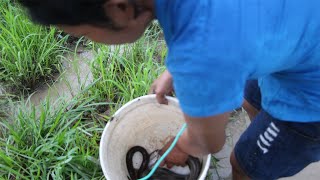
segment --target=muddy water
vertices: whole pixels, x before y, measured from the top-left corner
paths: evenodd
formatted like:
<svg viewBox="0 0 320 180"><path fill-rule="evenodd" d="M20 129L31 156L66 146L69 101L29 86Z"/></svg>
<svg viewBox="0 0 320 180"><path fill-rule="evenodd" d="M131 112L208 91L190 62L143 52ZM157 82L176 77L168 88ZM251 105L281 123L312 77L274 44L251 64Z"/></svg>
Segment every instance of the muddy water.
<svg viewBox="0 0 320 180"><path fill-rule="evenodd" d="M92 82L93 78L90 69L89 63L94 57L93 53L89 51L85 51L75 56L71 55L68 55L63 62L64 72L57 77L54 84L50 86L45 84L38 88L35 92L30 99L31 103L35 105L39 105L45 98L49 98L49 99L54 101L60 97L64 97L70 99L75 95L82 89Z"/></svg>
<svg viewBox="0 0 320 180"><path fill-rule="evenodd" d="M51 100L55 100L62 96L66 98L65 100L71 99L75 95L82 89L83 89L88 85L93 82L93 77L90 68L89 63L93 60L94 56L94 52L84 50L80 50L81 53L75 55L71 54L66 56L63 62L64 72L57 77L55 82L52 86L47 85L43 85L37 89L35 93L31 96L31 103L35 105L39 105L47 96ZM120 46L108 46L111 53L112 52L117 52L118 55L123 55L126 45L122 45Z"/></svg>

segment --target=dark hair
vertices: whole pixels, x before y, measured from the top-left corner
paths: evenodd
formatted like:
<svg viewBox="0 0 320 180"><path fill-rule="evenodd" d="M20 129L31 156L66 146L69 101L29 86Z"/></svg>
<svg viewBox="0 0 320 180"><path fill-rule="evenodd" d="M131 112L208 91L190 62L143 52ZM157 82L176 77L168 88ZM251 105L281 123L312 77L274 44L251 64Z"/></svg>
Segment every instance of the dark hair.
<svg viewBox="0 0 320 180"><path fill-rule="evenodd" d="M112 23L105 13L103 6L108 0L18 0L20 4L22 4L28 11L32 19L36 22L40 24L47 25L74 25L89 24L99 26L112 26Z"/></svg>

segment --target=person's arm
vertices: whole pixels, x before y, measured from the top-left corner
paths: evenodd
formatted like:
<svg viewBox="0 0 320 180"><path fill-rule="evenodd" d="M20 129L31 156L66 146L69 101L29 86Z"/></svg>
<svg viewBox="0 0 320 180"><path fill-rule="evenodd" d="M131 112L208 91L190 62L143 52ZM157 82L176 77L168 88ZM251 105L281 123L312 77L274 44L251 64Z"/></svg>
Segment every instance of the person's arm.
<svg viewBox="0 0 320 180"><path fill-rule="evenodd" d="M195 118L185 115L185 119L188 127L184 133L180 138L176 146L166 159L164 163L169 167L173 165L184 165L189 155L197 157L201 157L211 153L215 153L221 150L225 142L225 129L228 122L229 113L225 113L220 115L202 118ZM172 141L170 141L162 150L162 154L169 147Z"/></svg>
<svg viewBox="0 0 320 180"><path fill-rule="evenodd" d="M184 115L186 123L188 124L188 127L184 134L181 136L176 146L170 154L166 159L165 162L169 167L173 165L184 165L187 159L189 154L195 156L200 156L216 152L220 150L224 144L225 140L225 127L228 121L229 113L224 113L224 114L202 118L198 117L197 118ZM166 104L167 102L165 95L173 92L172 77L167 69L159 78L155 80L150 89L150 93L155 93L159 103ZM169 147L173 139L166 144L162 150L162 153Z"/></svg>
<svg viewBox="0 0 320 180"><path fill-rule="evenodd" d="M203 156L211 153L215 153L221 150L225 142L225 128L228 121L229 113L203 118L195 118L185 115L185 119L188 127L185 133L181 137L179 143L178 141L178 146L185 152L191 155L196 156Z"/></svg>

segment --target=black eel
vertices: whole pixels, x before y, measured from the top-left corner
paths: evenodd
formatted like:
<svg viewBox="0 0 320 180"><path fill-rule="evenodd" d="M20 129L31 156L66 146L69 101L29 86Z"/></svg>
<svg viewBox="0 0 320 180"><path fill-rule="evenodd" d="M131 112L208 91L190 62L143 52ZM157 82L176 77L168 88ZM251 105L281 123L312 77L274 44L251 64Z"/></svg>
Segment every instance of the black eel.
<svg viewBox="0 0 320 180"><path fill-rule="evenodd" d="M129 175L129 177L128 175L129 180L136 180L145 176L151 171L148 166L150 159L150 155L146 150L146 149L140 146L134 146L127 152L126 159L126 163ZM188 165L190 170L190 174L188 175L183 175L177 174L165 168L163 168L159 167L152 177L151 176L150 180L196 180L200 174L201 166L199 159L191 156L190 155L187 161L187 165ZM135 169L133 165L133 157L136 152L137 154L137 152L141 153L143 158L142 162L139 168L140 169Z"/></svg>

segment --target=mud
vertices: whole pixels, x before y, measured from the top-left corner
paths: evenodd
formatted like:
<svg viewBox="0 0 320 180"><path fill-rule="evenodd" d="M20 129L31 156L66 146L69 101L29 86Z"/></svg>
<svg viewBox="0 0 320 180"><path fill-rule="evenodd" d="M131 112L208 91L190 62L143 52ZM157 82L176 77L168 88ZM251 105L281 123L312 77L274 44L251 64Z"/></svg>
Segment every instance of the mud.
<svg viewBox="0 0 320 180"><path fill-rule="evenodd" d="M64 72L57 77L54 84L50 86L46 84L40 86L30 98L31 103L35 105L39 105L45 98L49 98L51 100L55 100L62 96L68 99L70 99L75 95L82 89L92 82L93 80L89 65L90 62L94 57L92 52L88 51L84 51L76 55L68 55L63 62Z"/></svg>

